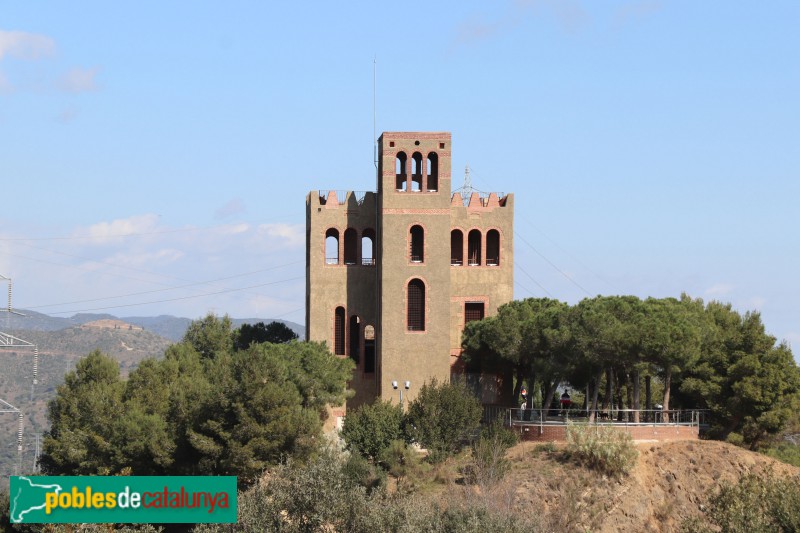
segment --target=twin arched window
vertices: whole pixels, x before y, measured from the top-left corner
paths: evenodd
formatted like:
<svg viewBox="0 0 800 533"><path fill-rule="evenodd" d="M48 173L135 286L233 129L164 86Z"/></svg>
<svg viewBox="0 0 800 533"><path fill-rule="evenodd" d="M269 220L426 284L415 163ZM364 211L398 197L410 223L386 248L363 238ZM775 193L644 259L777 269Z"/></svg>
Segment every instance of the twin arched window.
<svg viewBox="0 0 800 533"><path fill-rule="evenodd" d="M467 264L470 266L480 266L483 260L482 249L482 236L481 231L477 229L472 229L467 236ZM486 266L499 266L500 262L500 234L498 230L494 229L489 229L486 234ZM453 229L451 232L451 266L462 266L464 263L464 233L459 229Z"/></svg>
<svg viewBox="0 0 800 533"><path fill-rule="evenodd" d="M423 163L423 155L419 152L414 152L411 157L411 171L409 177L408 168L408 157L406 153L402 151L397 153L395 160L395 174L396 178L395 185L396 190L400 192L415 191L437 192L438 188L438 154L435 152L430 152ZM426 180L424 186L422 180Z"/></svg>
<svg viewBox="0 0 800 533"><path fill-rule="evenodd" d="M355 265L359 264L359 242L357 229L352 228L345 229L343 240L344 240L343 261L343 265ZM335 228L328 228L325 234L325 263L331 265L336 265L340 264L339 249L339 231ZM375 265L375 231L370 228L363 230L360 243L361 247L361 255L360 264L370 266Z"/></svg>
<svg viewBox="0 0 800 533"><path fill-rule="evenodd" d="M349 320L349 338L346 345L345 340L345 333L347 329L345 321L346 313L344 306L335 307L334 316L334 336L333 343L335 355L348 355L357 365L361 362L362 346L362 330L364 341L363 348L364 362L363 369L364 373L375 373L375 330L373 325L366 325L362 328L362 320L357 314L352 315ZM349 346L349 354L346 347Z"/></svg>

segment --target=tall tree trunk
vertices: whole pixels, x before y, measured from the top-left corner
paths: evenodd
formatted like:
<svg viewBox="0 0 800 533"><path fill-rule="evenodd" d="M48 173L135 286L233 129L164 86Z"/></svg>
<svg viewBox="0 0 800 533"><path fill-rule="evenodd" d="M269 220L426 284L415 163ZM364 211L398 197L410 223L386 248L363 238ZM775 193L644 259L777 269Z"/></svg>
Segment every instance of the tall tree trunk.
<svg viewBox="0 0 800 533"><path fill-rule="evenodd" d="M626 403L626 408L631 409L633 404L632 383L631 376L631 372L625 372L624 376L625 376ZM626 411L624 421L631 421L630 411ZM622 418L619 419L622 420Z"/></svg>
<svg viewBox="0 0 800 533"><path fill-rule="evenodd" d="M640 388L640 372L638 368L635 368L633 375L633 409L635 409L634 414L634 423L639 423L640 421Z"/></svg>
<svg viewBox="0 0 800 533"><path fill-rule="evenodd" d="M518 407L517 402L520 396L520 392L522 388L523 382L523 373L521 368L517 366L516 371L516 382L513 389L513 397L511 403L515 408Z"/></svg>
<svg viewBox="0 0 800 533"><path fill-rule="evenodd" d="M594 383L592 397L592 403L590 411L589 419L589 423L595 423L596 415L598 404L599 390L602 376L603 372L602 368L598 370L596 375L594 379Z"/></svg>
<svg viewBox="0 0 800 533"><path fill-rule="evenodd" d="M583 405L583 411L587 413L588 416L589 407L590 389L590 383L587 383L585 393Z"/></svg>
<svg viewBox="0 0 800 533"><path fill-rule="evenodd" d="M651 376L647 375L645 378L646 400L646 406L648 421L651 419L652 402L651 381Z"/></svg>
<svg viewBox="0 0 800 533"><path fill-rule="evenodd" d="M602 405L602 410L607 410L611 403L612 399L612 395L613 379L612 374L611 367L607 367L605 371L606 376L605 393Z"/></svg>
<svg viewBox="0 0 800 533"><path fill-rule="evenodd" d="M669 369L667 369L665 378L664 389L664 396L662 409L663 415L662 419L665 423L669 422L669 413L668 415L669 407L670 394L672 371Z"/></svg>
<svg viewBox="0 0 800 533"><path fill-rule="evenodd" d="M514 394L515 391L513 375L513 368L507 368L502 371L501 376L501 384L500 397L499 399L500 405L508 407L516 407L516 402Z"/></svg>
<svg viewBox="0 0 800 533"><path fill-rule="evenodd" d="M557 378L552 381L548 380L546 383L546 390L542 403L542 408L544 412L548 412L552 404L553 399L553 395L561 381Z"/></svg>

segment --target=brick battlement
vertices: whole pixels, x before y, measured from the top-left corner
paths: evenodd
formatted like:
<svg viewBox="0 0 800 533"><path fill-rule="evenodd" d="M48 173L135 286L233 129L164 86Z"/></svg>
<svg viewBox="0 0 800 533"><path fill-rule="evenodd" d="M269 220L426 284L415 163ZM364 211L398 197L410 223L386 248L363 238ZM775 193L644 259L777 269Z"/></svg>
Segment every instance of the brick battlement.
<svg viewBox="0 0 800 533"><path fill-rule="evenodd" d="M317 194L319 205L328 208L336 208L340 206L346 206L348 210L358 209L369 203L374 208L375 197L376 193L372 191L357 191L335 190L319 190ZM311 196L314 197L313 190Z"/></svg>
<svg viewBox="0 0 800 533"><path fill-rule="evenodd" d="M466 199L458 192L454 192L451 198L451 207L466 207L468 211L474 211L491 210L498 207L507 207L508 194L494 192L481 194L477 192L472 192L470 196Z"/></svg>

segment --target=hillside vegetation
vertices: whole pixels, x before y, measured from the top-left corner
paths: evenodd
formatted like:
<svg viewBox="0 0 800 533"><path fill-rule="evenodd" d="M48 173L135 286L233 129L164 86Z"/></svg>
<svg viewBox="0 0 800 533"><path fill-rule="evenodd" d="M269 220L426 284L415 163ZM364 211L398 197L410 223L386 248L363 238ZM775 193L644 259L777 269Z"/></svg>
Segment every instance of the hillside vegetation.
<svg viewBox="0 0 800 533"><path fill-rule="evenodd" d="M117 360L122 373L126 375L144 359L150 357L161 357L172 342L151 332L133 328L124 323L103 321L94 325L76 326L57 331L14 331L10 333L39 347L38 385L32 387L34 352L32 348L0 349L0 397L23 411L25 416L23 464L31 468L35 451L34 434L43 432L50 426L45 413L47 404L55 395L57 387L63 382L65 374L74 368L79 359L97 348ZM12 414L2 414L0 418L0 479L13 474L18 458L16 447L17 422Z"/></svg>

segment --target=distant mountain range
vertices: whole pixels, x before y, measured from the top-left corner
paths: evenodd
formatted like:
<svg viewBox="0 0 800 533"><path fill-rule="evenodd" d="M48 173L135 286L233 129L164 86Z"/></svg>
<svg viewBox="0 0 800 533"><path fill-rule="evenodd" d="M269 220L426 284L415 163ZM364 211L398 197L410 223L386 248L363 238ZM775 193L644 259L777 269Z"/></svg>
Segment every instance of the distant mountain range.
<svg viewBox="0 0 800 533"><path fill-rule="evenodd" d="M119 317L108 314L95 314L81 313L68 318L51 316L33 311L17 310L25 316L8 313L0 313L0 330L11 334L15 331L57 331L101 320L117 320L139 327L168 339L176 342L181 340L192 319L167 315L162 315L155 317ZM245 318L239 319L231 318L235 328L245 323L254 324L261 322L268 324L274 321L283 323L297 333L300 339L304 338L305 331L302 325L289 321L258 318Z"/></svg>

